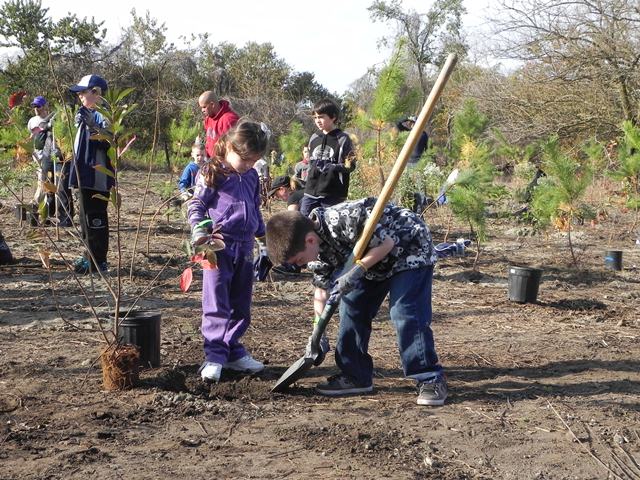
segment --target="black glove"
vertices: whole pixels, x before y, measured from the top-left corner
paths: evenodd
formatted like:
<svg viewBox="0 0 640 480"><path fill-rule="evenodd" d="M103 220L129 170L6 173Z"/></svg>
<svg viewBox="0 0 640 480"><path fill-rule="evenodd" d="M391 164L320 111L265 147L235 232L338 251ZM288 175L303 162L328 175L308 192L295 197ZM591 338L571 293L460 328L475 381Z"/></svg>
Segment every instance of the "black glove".
<svg viewBox="0 0 640 480"><path fill-rule="evenodd" d="M360 263L356 263L350 270L341 276L337 278L335 288L341 295L345 295L354 289L357 285L361 279L365 275L366 271L365 267Z"/></svg>
<svg viewBox="0 0 640 480"><path fill-rule="evenodd" d="M78 112L76 118L76 123L84 123L90 130L95 131L99 128L95 120L94 112L85 107L81 107Z"/></svg>
<svg viewBox="0 0 640 480"><path fill-rule="evenodd" d="M254 264L254 278L258 281L264 281L266 278L273 265L269 258L266 254L261 253L255 261Z"/></svg>

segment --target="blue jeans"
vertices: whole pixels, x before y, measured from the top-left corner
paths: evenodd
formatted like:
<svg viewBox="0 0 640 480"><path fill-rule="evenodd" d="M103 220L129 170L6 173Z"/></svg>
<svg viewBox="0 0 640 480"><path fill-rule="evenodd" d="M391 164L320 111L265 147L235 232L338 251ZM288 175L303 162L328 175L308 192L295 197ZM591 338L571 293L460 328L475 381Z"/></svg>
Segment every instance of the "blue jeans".
<svg viewBox="0 0 640 480"><path fill-rule="evenodd" d="M336 364L344 374L348 375L360 385L367 386L372 384L373 372L373 361L367 351L372 327L372 321L385 297L389 292L390 316L396 327L399 350L405 377L412 378L419 382L438 376L444 369L439 365L434 343L433 334L430 326L432 317L432 305L431 301L433 266L401 272L384 281L371 281L363 279L358 287L342 298L340 306L340 322L335 354Z"/></svg>
<svg viewBox="0 0 640 480"><path fill-rule="evenodd" d="M329 207L337 204L342 202L346 199L342 197L325 197L313 198L305 194L300 201L299 206L299 210L301 214L308 217L311 211L316 208L321 207Z"/></svg>

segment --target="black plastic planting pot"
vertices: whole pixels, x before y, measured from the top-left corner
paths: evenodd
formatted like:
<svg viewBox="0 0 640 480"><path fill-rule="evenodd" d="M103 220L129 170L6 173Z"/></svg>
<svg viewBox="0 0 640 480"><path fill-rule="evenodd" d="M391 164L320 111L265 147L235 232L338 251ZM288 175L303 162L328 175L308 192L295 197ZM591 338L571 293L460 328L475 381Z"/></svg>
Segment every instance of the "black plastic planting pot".
<svg viewBox="0 0 640 480"><path fill-rule="evenodd" d="M508 278L508 294L509 300L521 303L536 303L541 277L543 270L536 268L526 267L510 266Z"/></svg>
<svg viewBox="0 0 640 480"><path fill-rule="evenodd" d="M132 311L125 317L126 311L121 314L118 329L118 341L123 344L130 344L139 347L140 351L140 363L142 367L160 367L160 335L161 313L153 311Z"/></svg>
<svg viewBox="0 0 640 480"><path fill-rule="evenodd" d="M607 251L605 255L605 267L612 270L621 271L622 269L622 251L616 250L611 251Z"/></svg>

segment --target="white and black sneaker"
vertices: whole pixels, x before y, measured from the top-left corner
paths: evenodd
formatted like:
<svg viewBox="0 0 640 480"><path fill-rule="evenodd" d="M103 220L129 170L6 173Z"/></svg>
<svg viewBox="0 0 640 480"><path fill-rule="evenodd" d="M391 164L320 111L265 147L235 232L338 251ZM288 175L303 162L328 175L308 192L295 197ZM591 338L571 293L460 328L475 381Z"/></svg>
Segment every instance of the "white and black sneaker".
<svg viewBox="0 0 640 480"><path fill-rule="evenodd" d="M431 379L423 382L418 385L418 392L417 403L418 405L439 406L443 406L448 395L448 389L446 379L444 375L439 375Z"/></svg>
<svg viewBox="0 0 640 480"><path fill-rule="evenodd" d="M329 396L338 396L370 393L373 391L373 387L372 383L366 385L358 384L349 376L342 374L338 374L332 376L327 379L327 382L317 385L316 392L322 395Z"/></svg>

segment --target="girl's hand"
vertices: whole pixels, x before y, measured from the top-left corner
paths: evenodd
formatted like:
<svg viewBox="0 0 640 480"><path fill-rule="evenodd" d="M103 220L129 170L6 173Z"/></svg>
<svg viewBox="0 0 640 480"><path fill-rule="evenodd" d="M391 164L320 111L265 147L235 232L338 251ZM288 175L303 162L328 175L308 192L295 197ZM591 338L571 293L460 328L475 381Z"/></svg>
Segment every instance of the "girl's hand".
<svg viewBox="0 0 640 480"><path fill-rule="evenodd" d="M207 231L208 229L197 224L192 230L191 237L191 242L194 247L201 245L207 242L211 234Z"/></svg>

